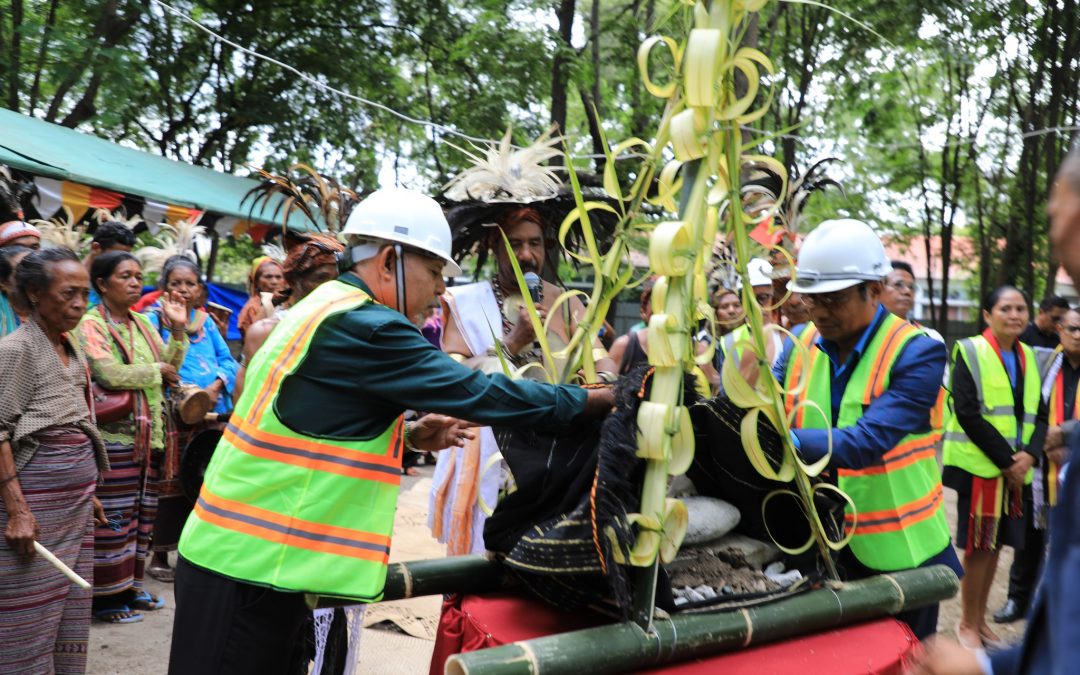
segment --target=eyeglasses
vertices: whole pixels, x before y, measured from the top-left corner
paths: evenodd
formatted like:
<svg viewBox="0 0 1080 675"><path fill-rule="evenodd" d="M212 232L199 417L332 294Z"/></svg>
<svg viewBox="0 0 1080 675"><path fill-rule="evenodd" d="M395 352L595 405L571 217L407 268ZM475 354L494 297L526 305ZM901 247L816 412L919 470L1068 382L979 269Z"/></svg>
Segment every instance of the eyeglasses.
<svg viewBox="0 0 1080 675"><path fill-rule="evenodd" d="M819 293L821 294L809 293L803 295L803 301L806 305L811 306L815 305L830 309L834 309L845 303L849 298L851 288L829 293Z"/></svg>
<svg viewBox="0 0 1080 675"><path fill-rule="evenodd" d="M917 285L910 282L898 281L896 282L887 283L886 285L892 288L899 290L907 290L913 293L916 293L918 289Z"/></svg>
<svg viewBox="0 0 1080 675"><path fill-rule="evenodd" d="M1080 326L1062 326L1062 329L1069 334L1073 336L1080 335Z"/></svg>

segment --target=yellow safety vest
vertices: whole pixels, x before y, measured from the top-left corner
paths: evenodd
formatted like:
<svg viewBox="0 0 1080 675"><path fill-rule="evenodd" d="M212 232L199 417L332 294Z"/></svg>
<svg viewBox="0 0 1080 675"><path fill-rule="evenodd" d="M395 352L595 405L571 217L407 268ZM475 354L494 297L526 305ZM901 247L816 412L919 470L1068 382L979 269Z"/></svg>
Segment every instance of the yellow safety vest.
<svg viewBox="0 0 1080 675"><path fill-rule="evenodd" d="M401 473L404 422L400 416L384 431L371 440L347 440L310 437L288 428L279 418L275 407L283 382L302 364L320 324L330 317L361 307L372 300L361 290L337 280L321 286L286 314L248 366L246 387L207 470L199 497L179 542L180 554L191 563L231 578L278 589L377 601L382 597Z"/></svg>
<svg viewBox="0 0 1080 675"><path fill-rule="evenodd" d="M949 545L950 535L944 511L942 486L935 455L935 446L940 436L931 432L907 434L875 464L859 469L837 468L837 485L851 498L855 508L845 514L846 526L855 528L849 545L857 560L873 570L891 571L916 567L943 551ZM893 367L904 346L921 331L888 313L867 346L844 390L836 427L842 429L855 426L867 408L889 387ZM799 338L807 348L808 358L804 359L800 351L793 351L786 375L786 388L790 391L795 387L804 369L808 370L806 387L794 395L788 394L786 403L789 414L795 413L794 428L825 428L826 422L816 411L804 416L805 407L797 407L804 400L813 401L828 413L831 409L831 374L828 357L814 345L818 330L810 323Z"/></svg>

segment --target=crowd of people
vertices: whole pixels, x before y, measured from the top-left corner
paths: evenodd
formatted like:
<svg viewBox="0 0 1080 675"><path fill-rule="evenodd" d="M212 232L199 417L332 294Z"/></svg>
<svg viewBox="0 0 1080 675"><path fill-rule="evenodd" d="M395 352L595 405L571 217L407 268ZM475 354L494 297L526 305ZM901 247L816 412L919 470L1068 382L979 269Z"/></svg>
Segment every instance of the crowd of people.
<svg viewBox="0 0 1080 675"><path fill-rule="evenodd" d="M382 596L404 451L440 451L431 498L431 528L452 554L484 551L483 522L509 483L490 427L469 428L459 420L488 425L560 428L607 414L614 401L611 388L548 384L527 376L536 368L563 368L542 358L542 338L558 350L569 343L586 309L576 296L557 305L551 228L562 222L557 196L522 204L482 200L473 182L459 203L441 204L417 192L390 188L373 192L348 215L340 236L304 235L281 260L253 260L240 361L234 359L218 317L206 311L206 278L190 256L171 256L157 272L159 293L145 298L143 264L131 253L135 237L123 223L101 223L84 260L63 246L41 247L41 232L20 220L0 224L0 408L0 526L0 671L73 673L85 671L90 619L126 625L165 605L144 587L145 575L176 582L177 610L169 672L281 672L309 613L302 592L376 601ZM1069 585L1073 514L1067 466L1080 429L1080 311L1049 295L1029 322L1029 298L1012 285L996 288L981 304L984 331L952 345L912 318L918 285L910 263L887 260L881 241L866 223L845 219L822 222L805 237L792 271L759 259L749 261L747 277L711 290L714 315L695 339L699 353L715 354L701 369L698 386L709 396L723 396L723 369L737 367L749 381L757 377L748 312L761 311L765 351L794 421L791 441L806 463L822 462L856 508L845 516L855 535L837 559L847 579L940 563L961 576L962 617L954 632L959 645L937 644L920 666L928 672L1017 672L1031 665L1061 664L1064 611L1047 585ZM600 338L592 345L594 381L607 384L648 360L651 282L641 292L641 323L606 348ZM993 617L1003 623L1034 612L1023 647L1006 651L987 619L989 593L1002 545L1016 549L1007 602ZM1062 167L1052 212L1057 233L1080 229L1080 157L1074 152ZM220 438L197 500L180 489L182 449L207 430ZM493 276L447 289L443 279L460 275L455 248L493 253ZM938 632L937 605L899 615L921 640ZM93 585L85 590L55 571L39 545ZM517 280L520 273L548 333L538 337ZM953 536L945 519L943 486L957 491L958 517ZM1048 569L1042 592L1035 594L1043 565ZM180 551L175 570L167 554Z"/></svg>

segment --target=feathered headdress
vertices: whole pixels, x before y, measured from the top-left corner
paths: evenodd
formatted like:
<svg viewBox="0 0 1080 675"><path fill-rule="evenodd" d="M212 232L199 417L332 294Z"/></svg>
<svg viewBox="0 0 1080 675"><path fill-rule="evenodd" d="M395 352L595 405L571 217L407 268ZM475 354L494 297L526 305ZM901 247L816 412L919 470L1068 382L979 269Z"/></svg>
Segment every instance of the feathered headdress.
<svg viewBox="0 0 1080 675"><path fill-rule="evenodd" d="M764 244L779 244L791 251L803 225L803 211L812 193L833 186L844 193L840 183L824 174L827 165L841 160L831 156L815 163L802 175L793 167L790 172L791 178L784 194L782 177L764 165L753 166L745 182L741 187L742 205L745 214L756 221L761 221L768 232L755 230L750 235ZM714 246L709 275L710 288L736 288L738 274L733 251L725 241ZM773 278L782 278L788 275L788 260L781 254L773 252Z"/></svg>
<svg viewBox="0 0 1080 675"><path fill-rule="evenodd" d="M99 208L95 210L93 216L98 225L108 222L118 222L134 232L147 222L138 214L129 217L123 207L115 211L111 212L103 208Z"/></svg>
<svg viewBox="0 0 1080 675"><path fill-rule="evenodd" d="M43 242L55 247L66 247L79 254L83 254L89 246L91 238L87 233L87 227L85 223L81 224L76 220L70 208L64 205L62 209L63 216L57 215L48 221L37 219L29 222L40 230Z"/></svg>
<svg viewBox="0 0 1080 675"><path fill-rule="evenodd" d="M32 181L18 180L7 167L0 166L0 224L12 221L22 221L24 217L22 204L36 193L36 187Z"/></svg>
<svg viewBox="0 0 1080 675"><path fill-rule="evenodd" d="M169 258L179 255L197 261L195 246L196 237L205 235L205 227L195 224L194 220L184 219L173 225L163 223L155 238L157 245L150 245L134 250L133 254L138 258L143 267L147 269L160 269Z"/></svg>
<svg viewBox="0 0 1080 675"><path fill-rule="evenodd" d="M526 148L516 148L511 143L511 128L500 141L471 151L458 148L474 163L449 182L438 199L443 206L453 237L452 255L457 262L471 254L476 254L476 270L478 275L489 255L487 240L494 226L504 224L507 216L524 216L541 219L549 252L545 264L544 276L554 282L558 256L550 253L557 250L557 232L565 217L577 206L573 191L564 186L556 172L561 170L546 163L561 154L559 145L564 139L553 134L554 129L548 130ZM606 249L617 221L616 215L597 210L589 214L594 234L602 249ZM579 228L573 228L566 237L566 247L576 250L582 245ZM604 196L588 195L589 200L602 200Z"/></svg>
<svg viewBox="0 0 1080 675"><path fill-rule="evenodd" d="M286 250L303 241L289 241L295 235L289 231L289 221L294 211L303 214L315 230L326 230L335 235L342 230L350 212L360 200L359 194L353 189L342 186L338 180L318 172L306 164L293 164L282 176L257 168L253 169L264 180L246 194L242 203L250 201L250 213L269 207L276 196L277 202L273 210L273 219L281 217L282 231Z"/></svg>

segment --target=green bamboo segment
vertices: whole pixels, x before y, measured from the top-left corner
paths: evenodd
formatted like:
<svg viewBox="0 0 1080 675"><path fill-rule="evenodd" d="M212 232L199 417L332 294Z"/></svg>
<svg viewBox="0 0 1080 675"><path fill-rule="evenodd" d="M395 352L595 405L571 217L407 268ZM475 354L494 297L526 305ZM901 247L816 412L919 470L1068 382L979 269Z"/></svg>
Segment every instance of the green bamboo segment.
<svg viewBox="0 0 1080 675"><path fill-rule="evenodd" d="M480 593L499 589L505 586L503 568L498 562L479 555L471 555L437 559L390 563L383 595L383 601L398 600L421 596L454 593ZM326 608L356 604L357 600L306 594L305 600L309 608Z"/></svg>
<svg viewBox="0 0 1080 675"><path fill-rule="evenodd" d="M950 568L940 565L882 575L840 585L836 590L824 588L760 606L714 614L675 615L669 619L654 621L651 634L634 623L613 624L456 655L447 660L444 672L451 675L565 675L625 673L777 641L875 619L934 604L955 595L960 583Z"/></svg>

